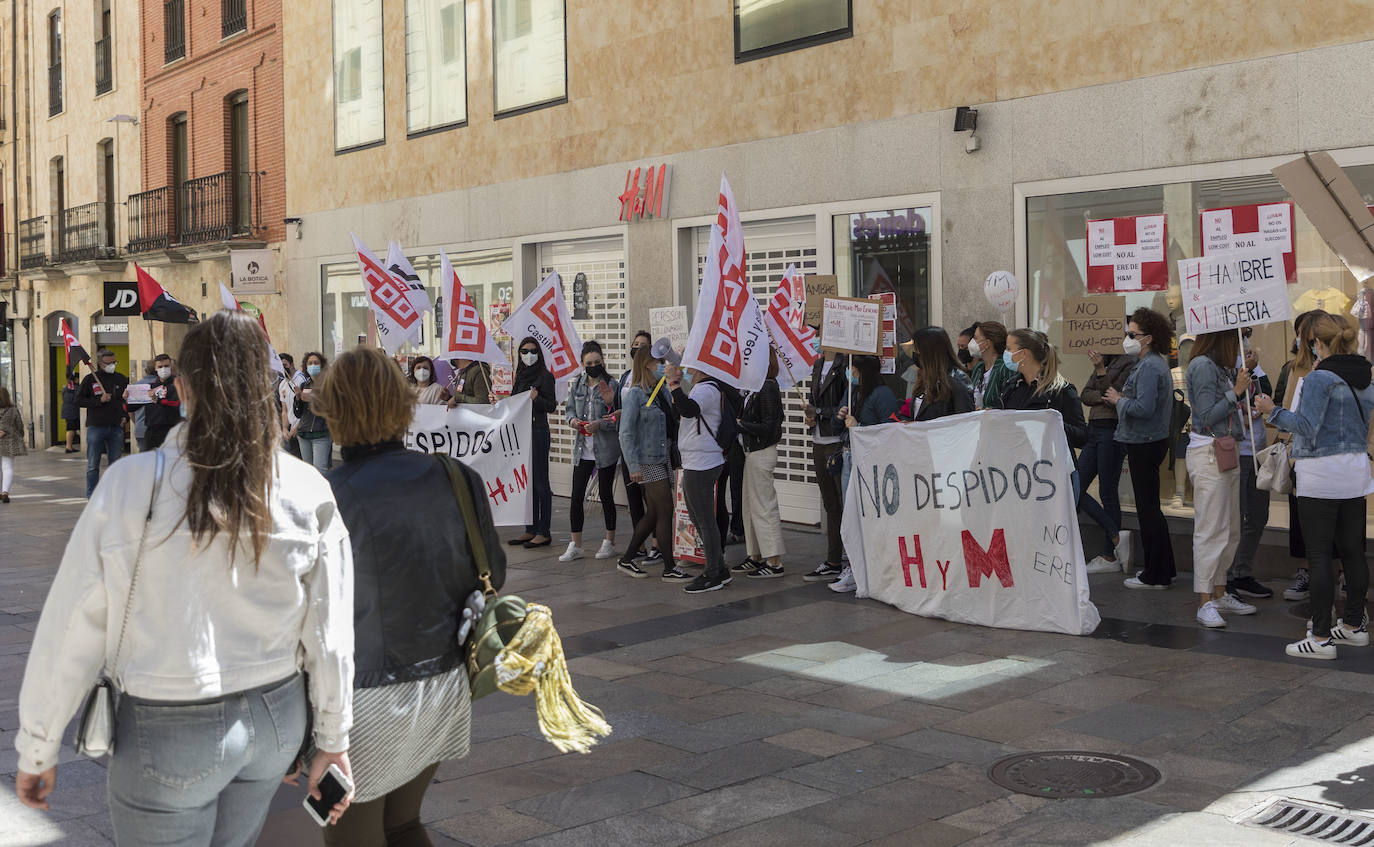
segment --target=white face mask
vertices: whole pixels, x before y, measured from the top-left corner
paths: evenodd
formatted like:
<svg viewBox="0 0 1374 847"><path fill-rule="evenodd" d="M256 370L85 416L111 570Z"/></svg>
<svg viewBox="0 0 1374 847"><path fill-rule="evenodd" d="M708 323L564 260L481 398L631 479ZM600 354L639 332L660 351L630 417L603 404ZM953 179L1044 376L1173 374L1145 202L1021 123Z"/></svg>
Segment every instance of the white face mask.
<svg viewBox="0 0 1374 847"><path fill-rule="evenodd" d="M156 372L159 379L164 381L170 378L172 373L172 368L163 366L165 367L159 367Z"/></svg>
<svg viewBox="0 0 1374 847"><path fill-rule="evenodd" d="M523 353L520 357L522 362L527 366L533 367L538 362L538 355L535 353Z"/></svg>
<svg viewBox="0 0 1374 847"><path fill-rule="evenodd" d="M1129 356L1138 356L1142 349L1142 345L1139 339L1127 337L1123 339L1123 349L1125 354Z"/></svg>
<svg viewBox="0 0 1374 847"><path fill-rule="evenodd" d="M113 374L116 369L116 363L110 363L108 364L102 364L101 369L104 373L109 374Z"/></svg>
<svg viewBox="0 0 1374 847"><path fill-rule="evenodd" d="M976 340L971 339L967 346L968 354L974 359L980 359L982 355L982 351Z"/></svg>
<svg viewBox="0 0 1374 847"><path fill-rule="evenodd" d="M414 372L415 378L420 382L428 382L431 374L430 370L425 368L417 368Z"/></svg>

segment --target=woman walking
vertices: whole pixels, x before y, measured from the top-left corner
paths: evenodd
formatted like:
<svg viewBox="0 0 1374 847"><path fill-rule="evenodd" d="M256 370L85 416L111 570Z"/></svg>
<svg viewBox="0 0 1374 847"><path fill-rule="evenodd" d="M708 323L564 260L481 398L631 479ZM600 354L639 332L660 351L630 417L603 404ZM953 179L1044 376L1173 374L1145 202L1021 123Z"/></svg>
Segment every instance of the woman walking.
<svg viewBox="0 0 1374 847"><path fill-rule="evenodd" d="M1187 386L1192 408L1192 426L1186 459L1188 472L1193 484L1195 514L1193 535L1194 589L1198 596L1197 622L1207 628L1219 628L1227 625L1221 614L1251 615L1257 608L1226 592L1226 571L1232 562L1240 540L1240 477L1237 440L1245 433L1239 409L1240 399L1248 392L1251 380L1248 370L1234 368L1241 352L1237 332L1227 330L1197 335L1187 370Z"/></svg>
<svg viewBox="0 0 1374 847"><path fill-rule="evenodd" d="M1125 353L1105 356L1091 349L1087 354L1094 368L1081 393L1083 404L1088 407L1088 439L1079 456L1080 483L1082 490L1079 501L1081 509L1104 530L1103 552L1088 562L1087 573L1118 573L1129 568L1130 543L1129 533L1122 530L1122 515L1119 498L1119 483L1126 450L1114 440L1118 419L1116 409L1105 399L1108 389L1123 390L1138 358ZM1100 503L1086 491L1095 478L1099 482Z"/></svg>
<svg viewBox="0 0 1374 847"><path fill-rule="evenodd" d="M327 360L322 353L310 352L303 358L307 379L301 385L292 387L296 396L293 406L293 410L298 419L295 429L302 460L323 472L332 467L333 441L325 420L312 411L311 404L314 388L327 367Z"/></svg>
<svg viewBox="0 0 1374 847"><path fill-rule="evenodd" d="M24 428L20 412L13 402L7 389L0 385L0 503L11 503L10 492L14 477L14 462L15 458L27 455Z"/></svg>
<svg viewBox="0 0 1374 847"><path fill-rule="evenodd" d="M674 461L677 427L676 416L667 395L661 391L654 393L665 370L664 361L652 358L647 344L636 352L632 360L631 376L623 395L623 413L618 432L623 461L631 479L643 492L645 512L635 526L631 540L616 567L620 572L635 579L650 576L640 565L661 562L663 582L690 582L692 577L675 566L673 557L674 511L673 472L678 463ZM645 541L652 534L659 540L658 557L644 557L640 564L635 561Z"/></svg>
<svg viewBox="0 0 1374 847"><path fill-rule="evenodd" d="M778 459L778 444L781 440L784 415L780 387L777 381L778 365L776 353L770 350L768 373L761 390L749 394L744 403L738 425L742 435L742 444L745 455L743 483L743 518L746 541L746 558L731 570L752 579L778 578L784 575L781 559L784 549L778 499L774 475Z"/></svg>
<svg viewBox="0 0 1374 847"><path fill-rule="evenodd" d="M552 493L549 477L549 455L552 441L547 415L557 409L554 378L545 366L542 349L534 337L525 337L518 346L519 362L513 381L512 396L528 391L532 400L532 440L530 476L533 495L533 523L526 526L524 534L508 541L508 545L532 549L551 545L551 527Z"/></svg>
<svg viewBox="0 0 1374 847"><path fill-rule="evenodd" d="M1136 361L1123 389L1108 388L1103 398L1116 409L1118 419L1115 440L1125 447L1136 507L1143 555L1143 570L1123 582L1127 588L1160 590L1168 588L1176 574L1171 538L1160 503L1160 465L1169 451L1169 430L1173 409L1173 380L1166 358L1172 344L1172 330L1168 319L1156 311L1140 308L1131 315L1123 344L1126 357L1134 356Z"/></svg>
<svg viewBox="0 0 1374 847"><path fill-rule="evenodd" d="M1314 338L1316 365L1296 390L1295 409L1278 408L1270 396L1257 399L1257 408L1279 429L1293 434L1297 504L1306 542L1310 570L1311 620L1308 636L1287 646L1286 654L1300 658L1335 659L1337 645L1366 646L1369 642L1365 602L1369 579L1365 549L1366 496L1374 491L1368 457L1370 450L1370 417L1374 412L1374 390L1371 386L1371 363L1356 352L1358 333L1343 318L1324 314L1311 319L1306 326ZM1345 602L1342 617L1333 623L1332 609L1336 594L1332 546L1340 553L1346 583Z"/></svg>
<svg viewBox="0 0 1374 847"><path fill-rule="evenodd" d="M116 841L122 844L253 845L276 790L297 756L306 731L308 702L313 711L314 760L310 772L310 792L331 763L347 773L353 678L353 577L348 534L328 485L320 475L281 454L266 340L257 322L240 312L220 311L191 328L182 345L179 384L189 421L174 428L162 448L119 461L105 474L73 531L38 625L20 696L18 794L26 806L47 809L65 726L104 669L121 692L108 775L109 810ZM347 807L347 800L334 807L333 819Z"/></svg>
<svg viewBox="0 0 1374 847"><path fill-rule="evenodd" d="M81 424L80 419L80 408L77 404L76 397L80 382L78 369L68 366L66 374L67 381L62 390L61 397L60 414L66 430L64 453L69 454L79 452L75 445L76 440L80 433Z"/></svg>
<svg viewBox="0 0 1374 847"><path fill-rule="evenodd" d="M352 807L324 835L325 845L430 845L419 816L425 793L441 761L464 757L469 750L470 694L462 642L457 638L466 605L483 591L469 540L469 531L445 466L433 456L407 451L402 444L417 401L405 380L384 354L372 348L360 348L340 355L316 392L314 405L341 446L342 464L327 475L350 535L356 581L353 611L355 672L350 756L355 774L356 793ZM480 475L456 462L452 463L470 492L495 590L505 582L505 560ZM411 503L409 508L378 511L377 503Z"/></svg>
<svg viewBox="0 0 1374 847"><path fill-rule="evenodd" d="M586 341L583 346L582 357L583 371L572 382L566 404L566 421L574 430L573 456L574 460L570 508L571 542L558 561L569 562L583 557L582 537L585 518L585 497L590 480L595 476L604 519L605 536L594 558L607 559L615 555L616 504L614 500L615 477L620 457L617 415L618 400L616 386L604 367L602 348L597 341Z"/></svg>
<svg viewBox="0 0 1374 847"><path fill-rule="evenodd" d="M448 393L445 388L434 380L434 367L431 358L421 356L416 358L412 364L409 380L417 399L417 404L424 405L442 405L448 400Z"/></svg>

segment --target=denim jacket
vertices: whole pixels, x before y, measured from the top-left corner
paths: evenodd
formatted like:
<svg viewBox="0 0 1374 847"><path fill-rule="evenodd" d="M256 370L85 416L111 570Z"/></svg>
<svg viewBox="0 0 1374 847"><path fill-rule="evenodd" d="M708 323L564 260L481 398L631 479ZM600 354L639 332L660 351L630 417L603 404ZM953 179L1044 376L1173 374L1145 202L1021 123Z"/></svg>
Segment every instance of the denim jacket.
<svg viewBox="0 0 1374 847"><path fill-rule="evenodd" d="M1298 408L1293 411L1278 407L1269 416L1267 420L1281 430L1294 434L1291 454L1293 458L1311 458L1345 454L1362 454L1368 451L1368 418L1374 411L1374 387L1368 386L1356 390L1337 373L1319 368L1304 378ZM1356 394L1359 398L1359 409L1356 405Z"/></svg>
<svg viewBox="0 0 1374 847"><path fill-rule="evenodd" d="M1173 380L1167 362L1160 354L1152 352L1138 361L1128 377L1116 407L1118 422L1115 433L1115 441L1125 444L1146 444L1168 439L1173 406Z"/></svg>
<svg viewBox="0 0 1374 847"><path fill-rule="evenodd" d="M1242 436L1244 431L1238 405L1239 399L1234 390L1234 379L1209 357L1201 356L1190 360L1187 370L1187 386L1192 412L1192 432L1207 437Z"/></svg>
<svg viewBox="0 0 1374 847"><path fill-rule="evenodd" d="M571 383L566 403L566 419L569 424L574 420L600 423L592 438L592 451L598 468L608 467L617 463L620 457L620 445L617 434L618 423L602 419L615 410L615 398L610 405L605 403L597 387L584 373L578 375ZM578 461L582 459L585 438L580 431L574 431L573 460ZM615 382L608 377L603 380L610 385L614 394L618 396Z"/></svg>
<svg viewBox="0 0 1374 847"><path fill-rule="evenodd" d="M625 393L623 412L619 428L619 443L626 466L630 473L638 473L644 465L663 464L669 461L669 450L667 420L665 413L658 402L646 408L649 392L638 386L631 386Z"/></svg>

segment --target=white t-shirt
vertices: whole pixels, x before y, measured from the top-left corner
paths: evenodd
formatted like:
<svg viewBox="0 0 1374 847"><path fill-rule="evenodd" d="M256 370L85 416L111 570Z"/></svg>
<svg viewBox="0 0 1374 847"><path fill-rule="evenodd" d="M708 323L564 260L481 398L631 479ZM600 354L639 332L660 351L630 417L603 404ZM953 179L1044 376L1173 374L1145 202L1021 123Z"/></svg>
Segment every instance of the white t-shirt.
<svg viewBox="0 0 1374 847"><path fill-rule="evenodd" d="M724 453L712 433L719 431L721 419L722 398L719 391L713 383L703 380L691 389L689 398L700 407L700 418L683 417L680 426L678 444L684 470L702 471L714 469L725 463Z"/></svg>
<svg viewBox="0 0 1374 847"><path fill-rule="evenodd" d="M1295 494L1300 497L1339 500L1363 497L1374 492L1374 479L1371 475L1369 459L1365 453L1349 453L1322 457L1298 458L1294 463L1297 480ZM1298 410L1305 377L1299 380L1294 390L1292 409Z"/></svg>
<svg viewBox="0 0 1374 847"><path fill-rule="evenodd" d="M812 432L814 443L821 445L837 444L843 442L843 436L821 436L819 426L815 426ZM820 377L820 382L823 384L834 365L834 360L823 361Z"/></svg>
<svg viewBox="0 0 1374 847"><path fill-rule="evenodd" d="M294 412L294 408L295 394L291 388L291 381L284 379L280 381L277 389L280 401L284 409L288 426L293 426L297 423L299 419Z"/></svg>

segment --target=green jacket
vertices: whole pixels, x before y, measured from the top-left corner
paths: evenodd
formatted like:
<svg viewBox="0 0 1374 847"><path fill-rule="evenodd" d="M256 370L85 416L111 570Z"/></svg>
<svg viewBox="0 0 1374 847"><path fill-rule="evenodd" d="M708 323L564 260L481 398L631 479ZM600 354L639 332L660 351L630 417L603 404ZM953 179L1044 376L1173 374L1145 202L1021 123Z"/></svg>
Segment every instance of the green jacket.
<svg viewBox="0 0 1374 847"><path fill-rule="evenodd" d="M994 361L988 383L981 397L981 407L998 409L1002 408L1001 398L1004 391L1014 374L1005 364L1000 356ZM975 393L977 393L986 367L984 362L980 360L975 366L971 376L971 380Z"/></svg>

